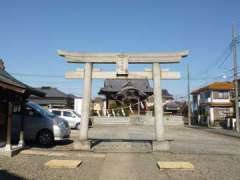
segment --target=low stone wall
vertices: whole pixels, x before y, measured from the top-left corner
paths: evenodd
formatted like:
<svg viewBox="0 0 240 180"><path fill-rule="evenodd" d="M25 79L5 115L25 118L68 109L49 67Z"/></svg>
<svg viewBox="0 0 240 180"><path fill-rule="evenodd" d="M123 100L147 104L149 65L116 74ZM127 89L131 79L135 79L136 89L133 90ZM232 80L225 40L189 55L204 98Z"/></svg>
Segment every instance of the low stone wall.
<svg viewBox="0 0 240 180"><path fill-rule="evenodd" d="M183 127L184 123L184 119L183 116L171 115L164 115L164 121L165 125L170 125L168 126L175 125L182 125Z"/></svg>
<svg viewBox="0 0 240 180"><path fill-rule="evenodd" d="M155 120L153 116L132 116L130 117L92 117L93 123L93 125L103 125L118 124L135 125L153 125L155 124ZM164 116L164 121L165 125L184 125L183 118L182 116Z"/></svg>
<svg viewBox="0 0 240 180"><path fill-rule="evenodd" d="M106 125L109 124L130 124L130 118L126 117L99 117L96 116L92 117L92 119L93 125L106 124Z"/></svg>

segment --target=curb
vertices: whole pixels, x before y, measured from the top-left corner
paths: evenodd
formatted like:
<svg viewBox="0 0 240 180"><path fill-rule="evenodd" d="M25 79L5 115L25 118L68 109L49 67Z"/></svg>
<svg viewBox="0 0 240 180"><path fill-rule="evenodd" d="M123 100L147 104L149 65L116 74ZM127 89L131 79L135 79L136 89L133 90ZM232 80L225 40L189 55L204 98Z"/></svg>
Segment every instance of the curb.
<svg viewBox="0 0 240 180"><path fill-rule="evenodd" d="M84 157L101 158L105 158L106 154L102 153L98 153L84 152L60 152L54 151L38 150L24 150L20 152L20 154L27 155L34 155L45 156L62 157Z"/></svg>
<svg viewBox="0 0 240 180"><path fill-rule="evenodd" d="M236 138L240 138L240 133L238 134L233 130L226 130L222 129L218 130L220 129L210 128L205 127L193 126L185 126L192 129L196 129L200 130L214 134L217 134L231 137ZM225 131L230 131L228 132L223 132Z"/></svg>

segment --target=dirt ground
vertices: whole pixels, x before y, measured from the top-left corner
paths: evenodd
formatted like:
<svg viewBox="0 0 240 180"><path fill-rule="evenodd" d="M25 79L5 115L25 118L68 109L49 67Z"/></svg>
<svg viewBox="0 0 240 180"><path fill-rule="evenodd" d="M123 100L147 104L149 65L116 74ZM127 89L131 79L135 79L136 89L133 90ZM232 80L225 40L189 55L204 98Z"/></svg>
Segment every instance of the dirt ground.
<svg viewBox="0 0 240 180"><path fill-rule="evenodd" d="M93 180L98 179L103 180L114 179L112 180L127 179L131 180L160 179L166 180L174 179L178 180L206 179L225 179L240 180L240 138L232 137L212 133L199 129L183 127L166 127L166 139L169 140L171 148L169 152L141 152L141 148L146 148L145 142L141 143L137 146L129 146L133 142L122 143L117 141L117 146L104 142L104 147L110 149L108 152L94 152L88 153L73 151L72 146L72 142L78 138L78 131L73 130L71 140L66 142L60 142L50 148L31 147L30 150L40 152L48 152L48 154L27 154L21 153L13 158L0 157L0 179L86 179ZM89 129L89 137L93 139L97 137L102 137L102 139L106 139L112 138L116 140L120 138L137 140L142 139L149 140L154 137L154 127L150 126L135 126L131 127L121 126L110 126L106 127L100 126ZM75 169L51 169L43 165L48 161L53 159L78 159L83 161L82 165ZM194 166L194 170L187 171L179 170L161 170L156 166L157 161L186 161L191 162ZM96 150L106 150L101 148L101 143L96 146ZM125 153L118 151L120 149L126 149ZM138 152L126 151L134 149Z"/></svg>

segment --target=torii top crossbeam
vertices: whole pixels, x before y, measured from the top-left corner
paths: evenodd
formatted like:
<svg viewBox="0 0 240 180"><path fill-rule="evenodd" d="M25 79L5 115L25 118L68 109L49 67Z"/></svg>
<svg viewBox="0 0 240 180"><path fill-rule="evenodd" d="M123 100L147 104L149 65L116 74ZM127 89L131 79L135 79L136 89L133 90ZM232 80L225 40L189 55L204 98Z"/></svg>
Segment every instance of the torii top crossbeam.
<svg viewBox="0 0 240 180"><path fill-rule="evenodd" d="M116 63L118 60L127 59L128 63L138 64L140 63L144 64L155 63L179 63L181 59L182 58L186 57L189 53L189 51L187 50L178 52L170 53L93 53L73 52L68 52L60 50L59 49L58 54L61 56L67 59L67 62L72 63L88 63L86 62L95 63Z"/></svg>

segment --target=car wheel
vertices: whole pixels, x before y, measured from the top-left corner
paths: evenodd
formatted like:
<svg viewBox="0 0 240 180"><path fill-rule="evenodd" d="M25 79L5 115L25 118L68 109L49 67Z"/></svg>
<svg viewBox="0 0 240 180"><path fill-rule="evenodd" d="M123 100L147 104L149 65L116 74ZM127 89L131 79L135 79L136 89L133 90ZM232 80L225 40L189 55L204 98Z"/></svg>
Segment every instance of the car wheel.
<svg viewBox="0 0 240 180"><path fill-rule="evenodd" d="M45 146L49 146L49 145L53 144L54 138L53 139L53 134L48 130L43 130L39 132L37 137L37 141L39 145Z"/></svg>
<svg viewBox="0 0 240 180"><path fill-rule="evenodd" d="M76 126L76 130L77 128L79 131L80 127L80 123L79 122Z"/></svg>

